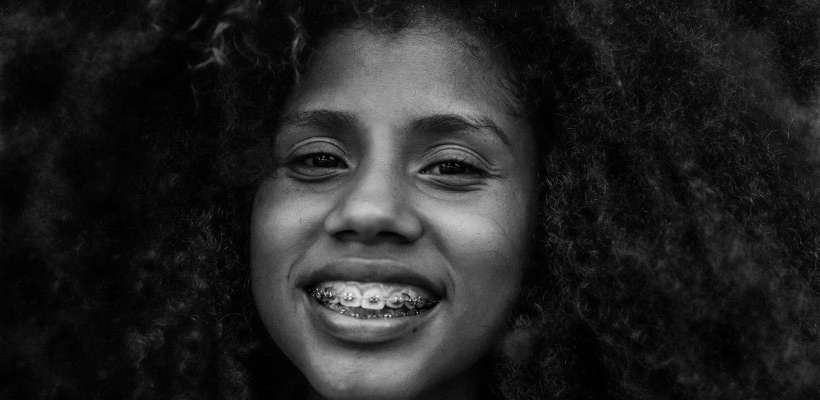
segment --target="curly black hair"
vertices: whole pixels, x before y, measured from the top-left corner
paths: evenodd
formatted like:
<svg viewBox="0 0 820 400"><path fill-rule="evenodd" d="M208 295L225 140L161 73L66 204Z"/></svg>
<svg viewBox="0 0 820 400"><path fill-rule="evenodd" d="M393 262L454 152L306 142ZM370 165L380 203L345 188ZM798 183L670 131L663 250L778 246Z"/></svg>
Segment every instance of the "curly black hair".
<svg viewBox="0 0 820 400"><path fill-rule="evenodd" d="M735 398L812 399L820 397L820 220L818 150L820 119L820 5L805 1L525 1L501 0L400 2L387 0L293 1L206 0L53 4L42 0L13 2L0 7L0 307L0 398L283 398L304 396L306 382L268 338L254 308L248 285L248 224L254 188L268 171L268 139L288 90L306 65L311 50L332 29L351 26L394 33L413 26L420 10L455 22L499 53L509 72L507 89L522 106L539 136L543 159L536 259L493 366L492 389L499 398L731 399Z"/></svg>

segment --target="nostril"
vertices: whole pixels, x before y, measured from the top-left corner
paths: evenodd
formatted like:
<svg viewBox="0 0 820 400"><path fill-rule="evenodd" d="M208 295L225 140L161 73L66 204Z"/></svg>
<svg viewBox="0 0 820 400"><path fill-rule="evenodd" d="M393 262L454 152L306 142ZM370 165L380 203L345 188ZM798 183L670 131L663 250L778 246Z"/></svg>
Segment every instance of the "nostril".
<svg viewBox="0 0 820 400"><path fill-rule="evenodd" d="M392 197L388 200L376 201L380 199L373 197L349 199L340 203L330 212L325 221L325 229L328 234L339 240L364 242L385 241L393 243L403 243L415 241L421 233L421 224L411 206L405 202Z"/></svg>

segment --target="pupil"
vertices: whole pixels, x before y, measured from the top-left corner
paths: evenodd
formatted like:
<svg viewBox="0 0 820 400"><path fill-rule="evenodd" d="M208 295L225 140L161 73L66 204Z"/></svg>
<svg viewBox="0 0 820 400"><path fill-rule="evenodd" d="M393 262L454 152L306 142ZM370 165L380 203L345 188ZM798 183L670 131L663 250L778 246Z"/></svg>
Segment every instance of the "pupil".
<svg viewBox="0 0 820 400"><path fill-rule="evenodd" d="M335 157L328 155L318 155L313 157L313 163L315 167L326 168L333 168L338 167L339 161Z"/></svg>
<svg viewBox="0 0 820 400"><path fill-rule="evenodd" d="M467 167L462 164L454 162L448 162L440 164L439 169L441 174L463 174L468 172Z"/></svg>

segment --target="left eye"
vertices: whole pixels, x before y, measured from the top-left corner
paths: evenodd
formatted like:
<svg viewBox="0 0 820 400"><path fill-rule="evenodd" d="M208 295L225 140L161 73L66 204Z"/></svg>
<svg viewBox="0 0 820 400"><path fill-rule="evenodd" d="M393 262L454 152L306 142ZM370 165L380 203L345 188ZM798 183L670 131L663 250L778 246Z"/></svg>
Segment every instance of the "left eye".
<svg viewBox="0 0 820 400"><path fill-rule="evenodd" d="M425 168L419 172L422 174L456 175L475 174L479 172L476 168L464 162L456 161L444 161Z"/></svg>
<svg viewBox="0 0 820 400"><path fill-rule="evenodd" d="M320 168L337 168L343 165L341 160L334 156L326 154L317 154L304 161L313 165L313 167Z"/></svg>

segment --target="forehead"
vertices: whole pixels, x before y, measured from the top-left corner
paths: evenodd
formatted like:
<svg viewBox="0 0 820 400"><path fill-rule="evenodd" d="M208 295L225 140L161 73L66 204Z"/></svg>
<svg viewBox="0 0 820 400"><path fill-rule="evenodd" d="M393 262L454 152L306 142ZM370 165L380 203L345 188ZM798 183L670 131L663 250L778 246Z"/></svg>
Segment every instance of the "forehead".
<svg viewBox="0 0 820 400"><path fill-rule="evenodd" d="M490 66L481 53L481 48L470 41L463 35L455 36L440 29L424 28L404 29L397 33L375 33L365 29L350 29L339 31L326 38L315 52L310 68L317 73L340 72L351 67L368 71L375 69L387 69L400 70L409 76L416 76L432 72L452 80L460 76L456 72L465 69L471 73L477 72L481 69L487 70Z"/></svg>
<svg viewBox="0 0 820 400"><path fill-rule="evenodd" d="M453 29L420 27L402 30L398 33L380 34L363 29L349 29L330 34L313 53L305 76L292 95L290 105L297 105L310 97L323 99L327 101L340 100L356 103L352 96L375 93L407 111L407 102L414 96L424 96L431 106L441 106L443 102L456 107L459 100L469 101L483 112L511 111L506 91L502 89L503 68L493 61L494 57L476 40Z"/></svg>

